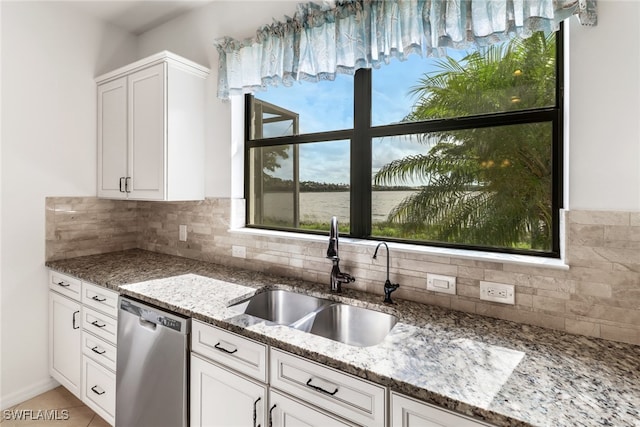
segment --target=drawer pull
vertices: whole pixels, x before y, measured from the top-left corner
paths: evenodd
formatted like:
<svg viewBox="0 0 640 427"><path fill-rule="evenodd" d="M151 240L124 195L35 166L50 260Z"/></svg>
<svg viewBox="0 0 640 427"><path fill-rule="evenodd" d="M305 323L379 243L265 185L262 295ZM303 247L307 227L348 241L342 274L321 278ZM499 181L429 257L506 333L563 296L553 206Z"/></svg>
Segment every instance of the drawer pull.
<svg viewBox="0 0 640 427"><path fill-rule="evenodd" d="M339 390L337 386L333 392L331 392L326 390L322 388L311 384L312 378L310 378L306 383L307 386L317 391L318 391L322 392L331 396L334 396L338 391Z"/></svg>
<svg viewBox="0 0 640 427"><path fill-rule="evenodd" d="M94 300L98 302L102 302L106 301L106 298L101 298L97 295L95 295L91 298Z"/></svg>
<svg viewBox="0 0 640 427"><path fill-rule="evenodd" d="M81 326L76 326L76 315L80 313L79 309L78 311L75 311L72 316L72 329L79 329L80 327Z"/></svg>
<svg viewBox="0 0 640 427"><path fill-rule="evenodd" d="M231 351L224 348L225 347L220 346L221 342L219 342L213 347L219 350L228 354L233 354L237 352L238 350L237 348Z"/></svg>
<svg viewBox="0 0 640 427"><path fill-rule="evenodd" d="M261 397L259 397L254 401L253 408L253 427L260 427L260 424L256 425L257 417L257 404L261 399Z"/></svg>
<svg viewBox="0 0 640 427"><path fill-rule="evenodd" d="M106 353L106 350L102 349L98 346L94 346L96 347L91 348L92 351L100 355ZM103 351L100 351L101 350Z"/></svg>
<svg viewBox="0 0 640 427"><path fill-rule="evenodd" d="M122 192L126 192L123 189L123 180L126 178L124 177L120 177L119 180L119 191Z"/></svg>
<svg viewBox="0 0 640 427"><path fill-rule="evenodd" d="M94 320L91 324L99 328L102 328L106 326L106 324L99 324L97 320Z"/></svg>
<svg viewBox="0 0 640 427"><path fill-rule="evenodd" d="M61 281L56 284L62 287L69 287L70 285L70 284L63 282L65 281Z"/></svg>
<svg viewBox="0 0 640 427"><path fill-rule="evenodd" d="M96 385L92 387L91 386L91 390L98 395L102 395L105 394L105 391L101 389ZM95 389L97 388L98 390ZM99 390L101 391L98 391Z"/></svg>
<svg viewBox="0 0 640 427"><path fill-rule="evenodd" d="M273 425L273 417L272 413L274 409L275 409L277 405L275 404L270 408L269 413L269 427L272 427Z"/></svg>

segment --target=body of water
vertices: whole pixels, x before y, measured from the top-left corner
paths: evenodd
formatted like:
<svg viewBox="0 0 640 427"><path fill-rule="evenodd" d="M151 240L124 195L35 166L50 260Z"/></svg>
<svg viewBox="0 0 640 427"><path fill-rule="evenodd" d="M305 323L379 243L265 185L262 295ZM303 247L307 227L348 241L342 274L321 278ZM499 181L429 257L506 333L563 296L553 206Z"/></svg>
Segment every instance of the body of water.
<svg viewBox="0 0 640 427"><path fill-rule="evenodd" d="M350 208L350 201L349 192L309 192L300 194L300 222L328 222L332 216L337 216L341 222L349 222ZM390 211L407 197L414 193L413 191L374 191L372 195L372 219L373 223L386 221ZM289 193L265 193L264 217L286 221L292 221L293 215L293 195Z"/></svg>

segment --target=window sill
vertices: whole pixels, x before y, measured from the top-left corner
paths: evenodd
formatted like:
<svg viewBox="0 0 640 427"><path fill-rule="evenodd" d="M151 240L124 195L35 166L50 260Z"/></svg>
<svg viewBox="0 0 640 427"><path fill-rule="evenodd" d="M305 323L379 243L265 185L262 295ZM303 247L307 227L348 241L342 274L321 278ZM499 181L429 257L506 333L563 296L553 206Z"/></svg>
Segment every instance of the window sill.
<svg viewBox="0 0 640 427"><path fill-rule="evenodd" d="M469 250L434 247L392 242L388 242L389 248L405 252L428 255L497 263L514 264L532 267L564 270L568 270L569 266L562 259L538 257L525 255L509 254ZM236 228L227 230L231 234L246 235L312 242L327 242L327 237L318 235L251 228ZM372 240L355 239L341 236L340 242L346 244L362 247L369 247L374 248L380 242Z"/></svg>

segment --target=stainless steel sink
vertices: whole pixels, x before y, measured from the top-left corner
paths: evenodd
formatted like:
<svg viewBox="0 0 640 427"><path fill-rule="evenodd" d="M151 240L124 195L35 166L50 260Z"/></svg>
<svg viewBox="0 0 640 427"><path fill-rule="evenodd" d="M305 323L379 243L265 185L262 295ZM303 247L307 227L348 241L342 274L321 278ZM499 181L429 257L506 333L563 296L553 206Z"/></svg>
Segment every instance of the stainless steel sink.
<svg viewBox="0 0 640 427"><path fill-rule="evenodd" d="M233 310L276 323L283 325L289 325L309 314L315 312L321 307L329 304L330 301L303 294L282 290L267 290L267 291L259 293L244 301L230 306Z"/></svg>
<svg viewBox="0 0 640 427"><path fill-rule="evenodd" d="M293 326L309 333L354 346L365 347L376 345L383 341L396 323L398 319L393 315L351 305L336 303L323 308L312 317L306 319Z"/></svg>
<svg viewBox="0 0 640 427"><path fill-rule="evenodd" d="M228 307L237 312L246 314L281 325L286 325L299 330L347 344L360 347L372 346L381 343L397 322L397 318L393 315L311 296L284 290L268 290Z"/></svg>

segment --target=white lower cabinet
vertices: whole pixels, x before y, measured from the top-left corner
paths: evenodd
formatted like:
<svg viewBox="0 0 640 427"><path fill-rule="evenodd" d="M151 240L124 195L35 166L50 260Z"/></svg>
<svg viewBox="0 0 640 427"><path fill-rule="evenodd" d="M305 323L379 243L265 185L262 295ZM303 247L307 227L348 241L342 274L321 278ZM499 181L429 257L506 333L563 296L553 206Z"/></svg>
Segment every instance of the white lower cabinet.
<svg viewBox="0 0 640 427"><path fill-rule="evenodd" d="M278 350L270 349L265 345L217 327L193 320L190 393L191 397L190 416L191 427L226 426L315 426L319 427L342 426L384 426L386 417L386 388L354 377Z"/></svg>
<svg viewBox="0 0 640 427"><path fill-rule="evenodd" d="M50 375L113 426L115 418L115 395L117 327L117 307L118 293L51 270L49 282L50 291L49 302L49 367Z"/></svg>
<svg viewBox="0 0 640 427"><path fill-rule="evenodd" d="M81 304L54 291L49 291L49 369L50 375L77 397L80 398L81 378Z"/></svg>
<svg viewBox="0 0 640 427"><path fill-rule="evenodd" d="M191 359L191 384L190 388L191 394L190 414L192 426L263 426L267 426L267 389L266 385L250 380L199 356L192 352Z"/></svg>
<svg viewBox="0 0 640 427"><path fill-rule="evenodd" d="M458 414L449 411L442 408L419 401L415 399L393 392L391 394L391 427L467 427L490 426L489 424Z"/></svg>

